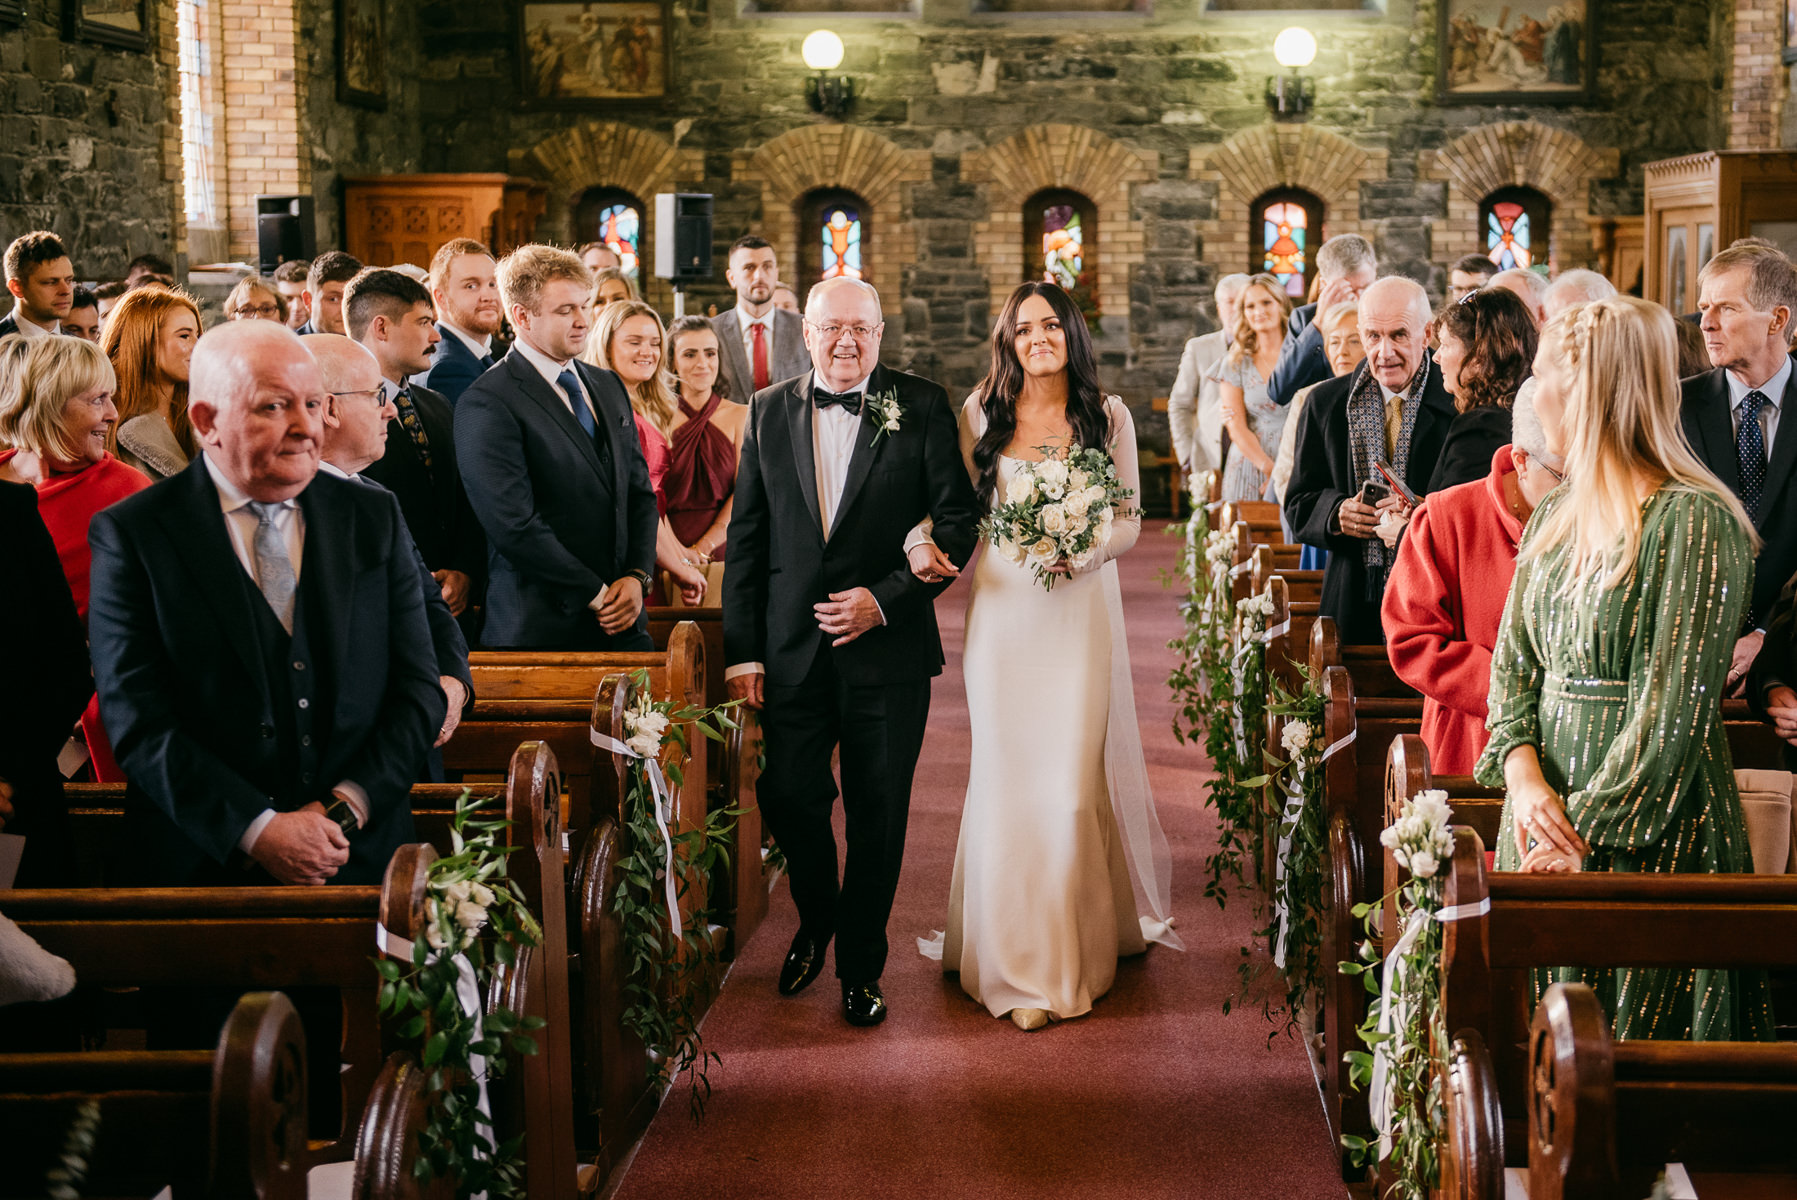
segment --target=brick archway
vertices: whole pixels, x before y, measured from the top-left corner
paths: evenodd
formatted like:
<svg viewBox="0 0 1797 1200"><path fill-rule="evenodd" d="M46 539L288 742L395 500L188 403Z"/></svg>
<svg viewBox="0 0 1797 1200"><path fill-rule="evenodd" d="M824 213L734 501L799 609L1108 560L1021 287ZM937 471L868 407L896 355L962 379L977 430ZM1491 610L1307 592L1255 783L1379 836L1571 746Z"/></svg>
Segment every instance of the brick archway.
<svg viewBox="0 0 1797 1200"><path fill-rule="evenodd" d="M1325 203L1323 236L1357 233L1372 238L1360 215L1360 184L1387 177L1387 151L1364 149L1343 136L1312 125L1280 125L1268 124L1245 130L1205 154L1193 152L1189 177L1218 184L1218 202L1215 219L1198 223L1206 261L1217 265L1220 275L1248 271L1253 248L1250 238L1250 206L1257 197L1279 188L1299 188L1314 194Z"/></svg>
<svg viewBox="0 0 1797 1200"><path fill-rule="evenodd" d="M819 189L844 189L864 198L869 210L869 239L862 252L869 268L867 281L879 291L883 310L889 315L901 312L902 267L916 259L916 237L905 185L929 181L931 168L928 151L905 151L883 136L854 125L823 124L798 127L750 151L738 151L733 159L732 181L759 184L762 200L761 234L774 244L784 274L797 271L801 262L798 205L803 197ZM801 292L812 281L798 281Z"/></svg>
<svg viewBox="0 0 1797 1200"><path fill-rule="evenodd" d="M705 178L702 152L681 148L655 132L613 122L586 121L549 137L528 150L514 154L514 171L547 179L551 186L548 220L573 241L572 209L582 194L594 187L615 187L636 195L646 206L641 245L645 264L653 264L653 204L656 193L682 190L682 185L698 184ZM673 293L667 282L654 277L652 266L646 266L639 279L646 299L660 311L672 311Z"/></svg>
<svg viewBox="0 0 1797 1200"><path fill-rule="evenodd" d="M1098 228L1096 250L1099 307L1105 315L1126 323L1129 312L1129 268L1144 261L1145 239L1143 223L1131 215L1130 185L1154 181L1158 174L1159 154L1137 149L1091 129L1072 125L1034 125L992 146L962 156L961 179L986 186L989 217L974 226L975 256L987 271L993 312L997 312L1024 276L1024 202L1045 190L1066 189L1080 193L1094 204Z"/></svg>
<svg viewBox="0 0 1797 1200"><path fill-rule="evenodd" d="M1492 192L1515 185L1527 185L1545 194L1554 205L1549 251L1551 260L1559 270L1596 265L1589 222L1589 187L1594 180L1613 177L1619 170L1619 150L1596 150L1577 135L1530 120L1489 125L1472 130L1422 163L1425 177L1448 183L1448 221L1435 232L1435 257L1448 263L1465 254L1483 252L1484 243L1478 223L1481 203Z"/></svg>

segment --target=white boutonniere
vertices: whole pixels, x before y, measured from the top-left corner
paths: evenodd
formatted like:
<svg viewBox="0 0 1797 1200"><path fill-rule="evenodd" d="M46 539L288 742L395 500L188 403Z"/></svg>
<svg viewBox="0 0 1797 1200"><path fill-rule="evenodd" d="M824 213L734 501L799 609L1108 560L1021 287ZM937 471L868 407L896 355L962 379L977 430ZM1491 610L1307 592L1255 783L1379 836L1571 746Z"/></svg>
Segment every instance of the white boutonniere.
<svg viewBox="0 0 1797 1200"><path fill-rule="evenodd" d="M901 411L896 387L879 393L868 392L864 403L874 422L875 431L870 445L877 445L883 436L897 432L900 428Z"/></svg>

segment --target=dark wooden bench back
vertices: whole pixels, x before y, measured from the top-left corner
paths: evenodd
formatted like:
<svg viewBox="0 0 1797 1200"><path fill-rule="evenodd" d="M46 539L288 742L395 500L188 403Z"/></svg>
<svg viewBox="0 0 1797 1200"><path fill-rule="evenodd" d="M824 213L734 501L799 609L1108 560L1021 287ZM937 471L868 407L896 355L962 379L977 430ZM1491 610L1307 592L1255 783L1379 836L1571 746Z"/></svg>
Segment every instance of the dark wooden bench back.
<svg viewBox="0 0 1797 1200"><path fill-rule="evenodd" d="M1303 547L1279 547L1255 546L1250 559L1250 594L1260 594L1266 590L1275 575L1284 577L1289 599L1294 602L1315 604L1320 602L1322 571L1298 569L1297 564ZM1301 649L1301 658L1307 653L1308 639L1296 643Z"/></svg>

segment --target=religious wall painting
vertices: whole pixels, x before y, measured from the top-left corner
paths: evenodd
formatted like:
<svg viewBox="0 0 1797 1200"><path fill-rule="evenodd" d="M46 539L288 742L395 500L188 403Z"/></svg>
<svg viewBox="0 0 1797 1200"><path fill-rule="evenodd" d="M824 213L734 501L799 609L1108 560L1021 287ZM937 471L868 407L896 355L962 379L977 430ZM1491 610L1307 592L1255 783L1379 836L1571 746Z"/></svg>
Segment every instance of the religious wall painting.
<svg viewBox="0 0 1797 1200"><path fill-rule="evenodd" d="M1071 296L1095 331L1099 317L1097 268L1098 235L1096 206L1084 194L1067 189L1048 189L1029 198L1024 205L1024 243L1025 279L1058 283Z"/></svg>
<svg viewBox="0 0 1797 1200"><path fill-rule="evenodd" d="M1597 0L1441 0L1438 20L1437 97L1444 102L1552 104L1589 101L1594 86L1596 49L1595 26Z"/></svg>
<svg viewBox="0 0 1797 1200"><path fill-rule="evenodd" d="M1315 273L1315 250L1322 240L1323 205L1318 197L1302 189L1286 188L1267 193L1258 198L1251 207L1251 260L1247 265L1248 272L1273 274L1295 302L1302 304L1307 297L1309 284Z"/></svg>
<svg viewBox="0 0 1797 1200"><path fill-rule="evenodd" d="M1665 229L1666 241L1665 258L1668 268L1667 308L1676 315L1690 311L1687 305L1688 276L1687 256L1688 252L1687 227L1683 225L1667 225Z"/></svg>
<svg viewBox="0 0 1797 1200"><path fill-rule="evenodd" d="M376 110L387 108L387 23L386 0L337 0L337 97L340 102Z"/></svg>
<svg viewBox="0 0 1797 1200"><path fill-rule="evenodd" d="M1500 189L1487 196L1480 205L1480 234L1482 251L1499 270L1518 268L1545 271L1548 265L1551 230L1551 201L1536 189L1520 186Z"/></svg>
<svg viewBox="0 0 1797 1200"><path fill-rule="evenodd" d="M858 194L842 189L819 189L807 194L798 205L800 235L803 241L800 258L802 281L808 284L831 278L847 278L865 280L869 277L869 206Z"/></svg>
<svg viewBox="0 0 1797 1200"><path fill-rule="evenodd" d="M581 196L575 207L576 244L597 241L607 244L619 257L621 268L628 277L640 283L644 245L643 236L645 227L643 202L629 192L613 187L592 188Z"/></svg>
<svg viewBox="0 0 1797 1200"><path fill-rule="evenodd" d="M148 23L144 0L64 0L64 34L68 39L93 42L131 50L145 50L148 46ZM23 19L23 3L17 5L19 19Z"/></svg>
<svg viewBox="0 0 1797 1200"><path fill-rule="evenodd" d="M518 42L519 84L523 105L537 108L602 108L657 101L668 93L671 70L668 9L666 3L630 0L612 3L524 3L518 7Z"/></svg>

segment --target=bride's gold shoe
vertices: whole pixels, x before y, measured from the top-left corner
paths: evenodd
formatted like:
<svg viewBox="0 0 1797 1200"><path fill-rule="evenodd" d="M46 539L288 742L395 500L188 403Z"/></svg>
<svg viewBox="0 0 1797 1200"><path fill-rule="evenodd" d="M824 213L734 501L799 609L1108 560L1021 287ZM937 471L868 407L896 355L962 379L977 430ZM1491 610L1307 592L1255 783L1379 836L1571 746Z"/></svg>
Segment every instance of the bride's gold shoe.
<svg viewBox="0 0 1797 1200"><path fill-rule="evenodd" d="M1051 1016L1046 1010L1034 1008L1017 1008L1010 1011L1010 1018L1019 1029L1026 1032L1042 1028L1050 1024Z"/></svg>

